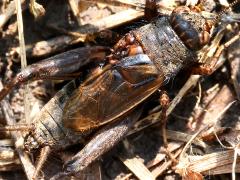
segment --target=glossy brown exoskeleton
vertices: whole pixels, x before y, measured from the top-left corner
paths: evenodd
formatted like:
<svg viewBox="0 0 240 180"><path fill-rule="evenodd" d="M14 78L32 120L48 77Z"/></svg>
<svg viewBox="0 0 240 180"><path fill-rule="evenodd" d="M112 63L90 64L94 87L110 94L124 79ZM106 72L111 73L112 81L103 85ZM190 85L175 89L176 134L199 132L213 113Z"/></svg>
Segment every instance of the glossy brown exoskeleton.
<svg viewBox="0 0 240 180"><path fill-rule="evenodd" d="M121 139L138 116L139 112L134 110L137 106L172 78L182 69L198 64L198 51L209 42L211 25L199 12L192 11L187 7L179 7L174 10L170 16L164 16L158 17L148 24L128 33L114 46L112 54L108 58L109 62L103 68L100 73L91 74L78 88L74 87L73 81L69 84L52 99L44 108L39 115L34 121L34 125L30 128L30 132L25 139L25 148L30 150L41 147L49 152L51 149L60 150L70 145L81 141L93 131L103 126L105 129L98 132L82 151L81 151L68 162L65 165L63 174L73 174L82 170L90 163L108 150ZM69 52L69 54L75 53L70 60L65 60L66 54L56 58L44 61L34 65L29 66L18 74L13 80L8 83L0 93L0 100L16 85L31 79L58 79L64 76L73 77L75 76L74 72L91 60L105 58L104 47L96 47L94 48L87 48L76 51ZM112 125L105 128L106 124Z"/></svg>

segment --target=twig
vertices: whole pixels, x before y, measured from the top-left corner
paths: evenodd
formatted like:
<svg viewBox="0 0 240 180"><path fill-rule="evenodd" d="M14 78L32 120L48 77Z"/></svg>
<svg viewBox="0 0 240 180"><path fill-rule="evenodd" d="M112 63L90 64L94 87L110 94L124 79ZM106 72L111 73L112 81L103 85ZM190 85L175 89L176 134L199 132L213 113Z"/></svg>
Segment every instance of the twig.
<svg viewBox="0 0 240 180"><path fill-rule="evenodd" d="M123 24L139 18L143 17L144 13L144 12L131 9L128 9L101 19L86 25L79 27L76 31L81 33L84 34L89 34L93 33L98 32L105 29L110 29L114 27L119 26ZM47 41L41 41L33 45L27 46L27 57L34 57L45 56L62 50L69 46L82 42L88 41L88 37L84 38L77 38L72 36L62 35L64 36L59 36L55 38L51 39ZM13 48L12 52L16 51L15 52L19 53L21 49L17 48Z"/></svg>
<svg viewBox="0 0 240 180"><path fill-rule="evenodd" d="M131 158L127 158L123 156L119 156L121 155L117 156L119 157L122 162L123 162L125 166L127 166L129 170L131 170L134 174L135 175L141 180L152 180L156 179L154 177L148 169L139 159L135 157Z"/></svg>

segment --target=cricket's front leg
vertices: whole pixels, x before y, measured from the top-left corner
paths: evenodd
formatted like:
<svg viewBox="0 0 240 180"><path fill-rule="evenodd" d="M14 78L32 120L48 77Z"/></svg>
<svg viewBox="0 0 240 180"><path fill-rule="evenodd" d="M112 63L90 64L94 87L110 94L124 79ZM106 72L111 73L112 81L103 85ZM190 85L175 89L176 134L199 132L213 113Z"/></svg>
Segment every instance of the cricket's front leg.
<svg viewBox="0 0 240 180"><path fill-rule="evenodd" d="M240 38L240 32L233 37L229 40L223 44L219 46L220 40L222 39L224 31L220 31L216 36L212 45L208 48L207 53L203 57L204 59L200 61L206 62L204 61L209 61L209 63L204 63L197 66L192 69L192 73L194 74L205 75L210 75L221 65L217 62L219 62L219 59L224 49L228 48L228 47Z"/></svg>
<svg viewBox="0 0 240 180"><path fill-rule="evenodd" d="M81 67L95 60L103 60L106 58L106 54L109 49L105 47L99 46L94 47L85 47L72 50L65 52L34 64L28 66L24 69L20 71L17 75L6 84L0 92L0 101L10 92L12 88L18 85L30 80L47 79L72 79L80 74L76 73Z"/></svg>
<svg viewBox="0 0 240 180"><path fill-rule="evenodd" d="M135 109L135 110L131 112L128 116L123 117L120 119L116 120L116 122L110 124L104 127L96 133L93 137L82 150L73 157L67 162L65 163L64 168L64 172L58 174L51 178L51 180L55 179L59 179L64 176L74 175L82 171L106 152L110 150L112 148L123 138L140 116L141 112L141 109Z"/></svg>

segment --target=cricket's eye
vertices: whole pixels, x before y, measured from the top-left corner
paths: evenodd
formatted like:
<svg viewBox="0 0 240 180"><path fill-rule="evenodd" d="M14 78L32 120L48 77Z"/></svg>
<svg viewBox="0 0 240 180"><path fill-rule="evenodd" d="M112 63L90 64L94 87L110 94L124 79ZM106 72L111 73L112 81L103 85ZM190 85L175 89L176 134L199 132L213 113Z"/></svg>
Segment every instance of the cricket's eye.
<svg viewBox="0 0 240 180"><path fill-rule="evenodd" d="M209 43L210 37L209 33L211 28L210 27L208 23L203 16L196 12L192 12L188 7L182 6L181 7L175 8L172 13L170 19L170 23L172 27L176 33L182 41L189 49L195 50L199 50L205 45Z"/></svg>

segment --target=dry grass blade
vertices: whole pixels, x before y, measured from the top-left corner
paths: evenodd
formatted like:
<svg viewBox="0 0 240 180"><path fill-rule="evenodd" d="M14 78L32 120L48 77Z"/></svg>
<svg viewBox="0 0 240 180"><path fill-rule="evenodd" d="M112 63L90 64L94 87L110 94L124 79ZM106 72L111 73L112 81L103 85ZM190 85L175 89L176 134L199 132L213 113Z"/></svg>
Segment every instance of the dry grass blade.
<svg viewBox="0 0 240 180"><path fill-rule="evenodd" d="M141 180L152 180L156 179L154 177L148 169L139 159L135 157L131 158L127 158L122 155L117 156L119 157L121 161L126 165L124 166L127 166L129 170L131 170L133 174Z"/></svg>
<svg viewBox="0 0 240 180"><path fill-rule="evenodd" d="M162 147L159 151L159 152L155 157L154 159L150 161L145 165L143 164L142 160L141 160L135 156L134 158L134 152L131 151L131 144L129 144L127 140L124 141L125 149L124 154L122 154L118 155L119 158L132 172L123 177L122 180L129 179L133 174L139 178L144 179L146 179L148 175L149 177L147 178L153 178L154 176L154 179L160 175L168 169L172 164L172 160L166 161L166 156L165 149ZM175 142L170 142L168 146L168 150L174 154L173 157L177 158L177 157L180 153L182 150L181 146L182 148L183 143Z"/></svg>
<svg viewBox="0 0 240 180"><path fill-rule="evenodd" d="M219 152L203 155L205 156L188 156L188 160L185 161L185 166L178 166L176 171L182 175L186 174L185 175L189 172L192 172L201 173L205 175L212 175L230 173L232 172L232 167L234 155L234 150L229 150L225 151ZM240 172L240 166L236 166L235 172ZM237 162L239 163L239 159Z"/></svg>
<svg viewBox="0 0 240 180"><path fill-rule="evenodd" d="M22 12L20 0L15 0L15 3L17 11L17 19L18 27L18 31L20 46L20 50L21 64L22 68L25 68L27 65L27 63L25 49L25 43L24 36L23 25Z"/></svg>
<svg viewBox="0 0 240 180"><path fill-rule="evenodd" d="M24 36L23 23L22 15L21 4L20 0L15 0L16 7L17 11L17 18L18 32L20 45L20 49L21 65L22 69L26 67L27 65L26 52ZM29 98L30 90L28 84L25 85L24 100L24 110L25 120L26 122L30 122L29 113L30 115L30 107L28 101L29 103Z"/></svg>
<svg viewBox="0 0 240 180"><path fill-rule="evenodd" d="M148 168L147 173L151 173L150 177L155 179L168 169L172 164L172 160L165 161L166 155L167 154L160 152L162 153L157 154L157 155L154 160L150 161L146 166L142 165L137 165L137 167L134 163L144 164L140 161L140 160L135 157L136 158L127 159L129 164L123 163L138 177L133 171L136 171L137 174L139 172L137 171L146 170L145 168ZM180 147L182 146L182 143L172 142L170 142L169 145L169 151L173 153L173 157L176 158L178 157L182 150ZM128 174L124 177L123 176L122 180L129 179L132 175L132 173ZM156 165L160 163L162 164L158 165ZM173 152L173 151L177 151L174 153ZM119 158L123 161L121 158L121 157ZM142 167L145 169L141 169ZM145 171L144 174L145 175L146 175ZM145 178L144 175L143 178ZM124 160L126 161L125 158ZM139 169L137 169L138 167ZM133 169L130 169L131 168Z"/></svg>
<svg viewBox="0 0 240 180"><path fill-rule="evenodd" d="M20 51L21 63L22 69L26 67L27 67L27 63L26 52L24 36L23 27L22 11L21 4L20 0L15 0L16 7L17 11L17 16L18 32L20 47ZM24 113L26 122L30 122L29 116L30 112L30 109L28 101L28 95L30 92L28 85L28 84L25 85L24 102Z"/></svg>

